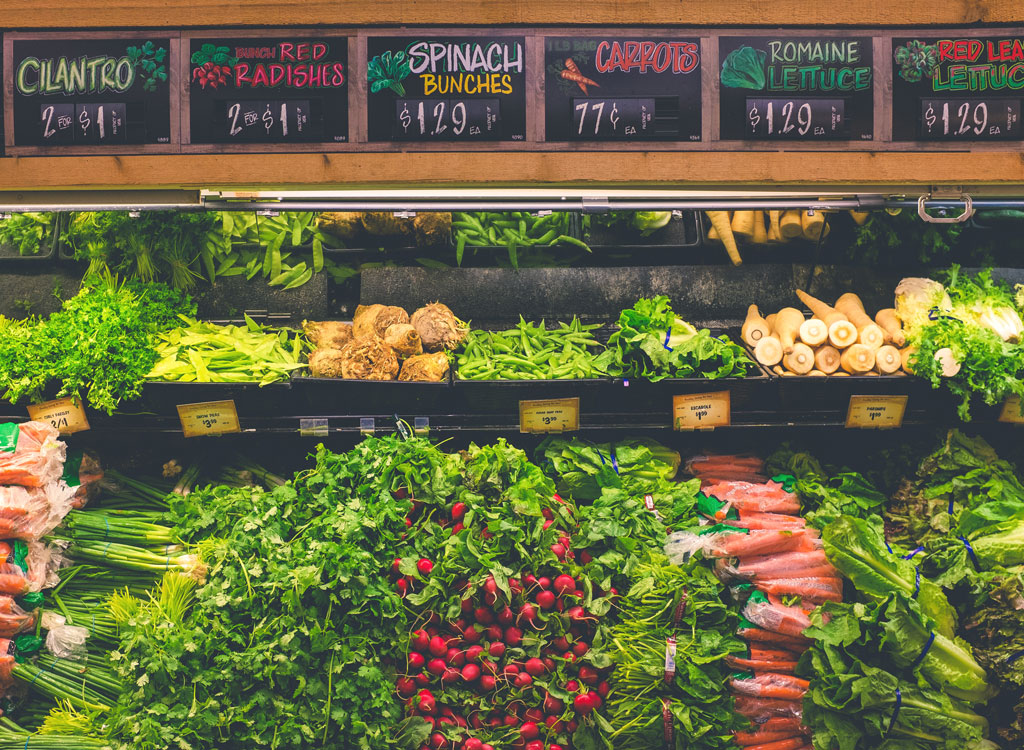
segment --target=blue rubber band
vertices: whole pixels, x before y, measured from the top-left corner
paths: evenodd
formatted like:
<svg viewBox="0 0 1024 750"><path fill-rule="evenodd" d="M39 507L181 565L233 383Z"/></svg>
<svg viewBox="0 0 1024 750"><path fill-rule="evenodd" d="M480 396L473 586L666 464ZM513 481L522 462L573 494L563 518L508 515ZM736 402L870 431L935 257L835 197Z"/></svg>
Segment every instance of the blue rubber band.
<svg viewBox="0 0 1024 750"><path fill-rule="evenodd" d="M27 735L25 743L24 750L28 750L29 744L30 739L31 735Z"/></svg>
<svg viewBox="0 0 1024 750"><path fill-rule="evenodd" d="M610 453L612 465L617 475L620 473L617 461L614 446L612 444Z"/></svg>
<svg viewBox="0 0 1024 750"><path fill-rule="evenodd" d="M912 664L910 668L912 670L916 669L923 661L934 642L936 635L933 631L921 652Z"/></svg>
<svg viewBox="0 0 1024 750"><path fill-rule="evenodd" d="M980 567L977 558L973 549L971 545L967 539L963 536L958 536L958 539L962 541L966 548L971 560L976 568Z"/></svg>
<svg viewBox="0 0 1024 750"><path fill-rule="evenodd" d="M907 560L911 560L918 554L924 551L924 548L919 546L919 547L907 554L901 559Z"/></svg>
<svg viewBox="0 0 1024 750"><path fill-rule="evenodd" d="M1011 664L1024 655L1024 650L1021 650L1007 657L1004 661L1004 665L1008 665Z"/></svg>
<svg viewBox="0 0 1024 750"><path fill-rule="evenodd" d="M601 450L597 450L599 457L601 461L602 465L606 465L607 462L605 460L603 454L599 451Z"/></svg>
<svg viewBox="0 0 1024 750"><path fill-rule="evenodd" d="M884 540L885 545L887 549L890 554L894 554L894 552L889 544L887 540Z"/></svg>
<svg viewBox="0 0 1024 750"><path fill-rule="evenodd" d="M109 516L104 516L105 526L105 538L109 539L110 537L109 520Z"/></svg>
<svg viewBox="0 0 1024 750"><path fill-rule="evenodd" d="M668 351L672 351L672 347L667 346L671 336L671 328L666 331L665 339L663 343L663 347Z"/></svg>
<svg viewBox="0 0 1024 750"><path fill-rule="evenodd" d="M947 511L948 515L952 516L954 512L954 499L951 495L948 505Z"/></svg>
<svg viewBox="0 0 1024 750"><path fill-rule="evenodd" d="M901 692L898 687L895 692L896 694L896 704L885 735L891 733L896 722L900 711L902 700Z"/></svg>
<svg viewBox="0 0 1024 750"><path fill-rule="evenodd" d="M921 576L919 568L915 566L915 589L912 598L916 599L920 591L920 584Z"/></svg>

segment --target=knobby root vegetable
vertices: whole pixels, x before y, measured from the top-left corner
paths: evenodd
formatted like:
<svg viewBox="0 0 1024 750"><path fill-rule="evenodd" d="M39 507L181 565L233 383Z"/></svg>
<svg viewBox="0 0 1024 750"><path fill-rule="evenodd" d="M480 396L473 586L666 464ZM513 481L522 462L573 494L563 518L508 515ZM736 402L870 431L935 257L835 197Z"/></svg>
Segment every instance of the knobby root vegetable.
<svg viewBox="0 0 1024 750"><path fill-rule="evenodd" d="M846 321L847 317L826 303L814 297L799 289L795 290L796 295L811 311L813 317L817 318L831 328L832 324L837 321Z"/></svg>
<svg viewBox="0 0 1024 750"><path fill-rule="evenodd" d="M399 359L404 359L423 353L421 337L411 324L396 323L387 328L384 335L384 340L395 352Z"/></svg>
<svg viewBox="0 0 1024 750"><path fill-rule="evenodd" d="M761 364L767 366L772 366L777 364L782 361L783 355L782 345L777 337L773 335L769 335L764 337L757 342L754 348L755 359Z"/></svg>
<svg viewBox="0 0 1024 750"><path fill-rule="evenodd" d="M781 232L780 223L781 211L775 210L770 210L768 213L769 218L768 241L771 242L783 242L783 237Z"/></svg>
<svg viewBox="0 0 1024 750"><path fill-rule="evenodd" d="M341 349L353 336L353 326L351 322L333 321L325 321L321 322L311 321L303 321L303 330L307 338L314 347L324 349Z"/></svg>
<svg viewBox="0 0 1024 750"><path fill-rule="evenodd" d="M842 353L841 358L841 365L842 369L851 374L865 374L873 370L875 365L875 351L869 347L862 344L853 344Z"/></svg>
<svg viewBox="0 0 1024 750"><path fill-rule="evenodd" d="M353 325L353 338L362 338L372 336L383 337L388 327L397 323L410 323L409 314L402 308L397 306L388 306L375 304L367 306L358 306L355 311Z"/></svg>
<svg viewBox="0 0 1024 750"><path fill-rule="evenodd" d="M736 211L733 215L731 226L734 237L743 241L749 242L753 239L755 232L754 226L755 222L755 211Z"/></svg>
<svg viewBox="0 0 1024 750"><path fill-rule="evenodd" d="M334 378L342 377L342 362L345 360L339 348L323 348L316 350L309 355L309 366L313 377Z"/></svg>
<svg viewBox="0 0 1024 750"><path fill-rule="evenodd" d="M771 367L772 372L779 376L783 376L786 374L786 370L780 365L776 365Z"/></svg>
<svg viewBox="0 0 1024 750"><path fill-rule="evenodd" d="M769 335L770 331L765 319L760 315L757 305L752 304L748 309L747 315L741 329L741 336L746 344L752 347L763 337Z"/></svg>
<svg viewBox="0 0 1024 750"><path fill-rule="evenodd" d="M742 264L742 259L738 251L735 237L734 237L727 211L708 211L706 213L711 223L712 227L717 233L719 238L722 242L732 263L737 266Z"/></svg>
<svg viewBox="0 0 1024 750"><path fill-rule="evenodd" d="M829 340L832 345L840 349L844 349L856 343L858 335L858 332L855 326L847 320L837 320L829 325Z"/></svg>
<svg viewBox="0 0 1024 750"><path fill-rule="evenodd" d="M801 218L801 229L804 239L812 241L818 241L821 237L824 230L824 217L821 211L807 210L802 213Z"/></svg>
<svg viewBox="0 0 1024 750"><path fill-rule="evenodd" d="M793 348L793 351L785 356L783 360L783 364L787 369L796 374L806 374L814 368L814 352L810 347L802 343L796 343Z"/></svg>
<svg viewBox="0 0 1024 750"><path fill-rule="evenodd" d="M752 243L756 245L763 245L767 243L767 234L765 224L764 211L753 211L753 232Z"/></svg>
<svg viewBox="0 0 1024 750"><path fill-rule="evenodd" d="M898 317L894 308L887 308L877 311L875 321L883 330L887 338L886 343L891 343L899 348L905 346L906 342L906 337L902 329L902 325Z"/></svg>
<svg viewBox="0 0 1024 750"><path fill-rule="evenodd" d="M811 318L804 321L801 325L799 331L799 336L802 342L810 346L815 347L824 343L828 337L828 328L822 321L816 318Z"/></svg>
<svg viewBox="0 0 1024 750"><path fill-rule="evenodd" d="M775 329L778 335L784 354L789 354L793 352L800 327L804 320L804 314L795 308L788 307L780 310L775 321Z"/></svg>
<svg viewBox="0 0 1024 750"><path fill-rule="evenodd" d="M781 216L779 221L780 227L780 235L785 240L795 239L802 236L803 232L801 213L797 210L786 210Z"/></svg>
<svg viewBox="0 0 1024 750"><path fill-rule="evenodd" d="M826 345L819 348L815 353L815 364L816 368L826 374L831 374L836 372L840 366L840 353L836 348L829 345Z"/></svg>
<svg viewBox="0 0 1024 750"><path fill-rule="evenodd" d="M896 372L901 368L902 364L900 353L896 348L891 345L882 345L876 352L876 368L882 374L891 374Z"/></svg>
<svg viewBox="0 0 1024 750"><path fill-rule="evenodd" d="M775 333L775 322L777 318L777 313L772 313L764 317L770 333Z"/></svg>
<svg viewBox="0 0 1024 750"><path fill-rule="evenodd" d="M415 311L410 321L422 340L424 352L435 352L444 350L451 351L455 350L466 338L469 328L467 324L457 318L447 306L439 302L435 302L427 305Z"/></svg>
<svg viewBox="0 0 1024 750"><path fill-rule="evenodd" d="M858 296L852 293L845 293L836 302L835 309L844 314L848 319L858 330L857 342L876 349L886 342L884 332L866 313L863 304Z"/></svg>
<svg viewBox="0 0 1024 750"><path fill-rule="evenodd" d="M377 336L356 337L341 350L342 358L341 369L342 377L349 379L374 380L393 380L399 374L399 362L394 350Z"/></svg>
<svg viewBox="0 0 1024 750"><path fill-rule="evenodd" d="M405 381L439 382L444 380L448 373L449 369L448 355L444 352L436 352L416 355L408 358L402 364L398 380Z"/></svg>
<svg viewBox="0 0 1024 750"><path fill-rule="evenodd" d="M958 374L961 369L961 365L958 361L950 348L944 347L935 352L934 358L940 364L942 377L952 377Z"/></svg>

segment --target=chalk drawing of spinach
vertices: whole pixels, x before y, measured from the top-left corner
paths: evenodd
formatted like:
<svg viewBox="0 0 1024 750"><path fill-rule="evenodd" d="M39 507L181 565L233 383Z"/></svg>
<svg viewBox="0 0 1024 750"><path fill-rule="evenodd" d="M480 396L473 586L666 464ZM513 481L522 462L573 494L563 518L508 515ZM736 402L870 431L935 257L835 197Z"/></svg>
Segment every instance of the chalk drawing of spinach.
<svg viewBox="0 0 1024 750"><path fill-rule="evenodd" d="M400 82L410 75L410 68L405 51L394 52L388 51L375 57L369 61L367 69L368 81L371 93L376 93L386 88L390 89L399 96L406 96L405 86Z"/></svg>

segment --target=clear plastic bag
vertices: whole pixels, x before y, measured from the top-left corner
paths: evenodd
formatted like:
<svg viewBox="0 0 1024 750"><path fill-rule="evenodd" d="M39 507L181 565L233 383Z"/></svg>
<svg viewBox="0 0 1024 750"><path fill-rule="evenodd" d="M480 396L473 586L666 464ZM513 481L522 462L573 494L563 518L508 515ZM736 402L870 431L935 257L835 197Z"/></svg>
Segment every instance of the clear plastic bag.
<svg viewBox="0 0 1024 750"><path fill-rule="evenodd" d="M14 440L15 446L13 451L0 450L0 485L17 485L36 488L57 482L61 478L66 454L66 444L59 440L59 432L51 426L41 422L27 422L17 425L18 433ZM10 425L5 424L0 427L10 429Z"/></svg>
<svg viewBox="0 0 1024 750"><path fill-rule="evenodd" d="M88 653L86 643L90 631L86 628L66 624L66 618L47 611L43 617L43 626L47 631L45 643L47 650L57 658L76 659L84 659Z"/></svg>
<svg viewBox="0 0 1024 750"><path fill-rule="evenodd" d="M64 475L68 485L74 489L75 493L72 499L72 507L77 510L85 507L89 501L94 499L100 494L104 472L99 458L85 451L74 458L69 456Z"/></svg>
<svg viewBox="0 0 1024 750"><path fill-rule="evenodd" d="M776 598L758 591L750 596L743 611L743 616L753 624L765 630L789 636L802 636L803 632L810 624L808 613L797 607L786 606Z"/></svg>
<svg viewBox="0 0 1024 750"><path fill-rule="evenodd" d="M41 488L29 488L18 486L0 487L0 539L16 539L33 540L38 539L52 531L60 523L70 510L74 491L61 481L49 484Z"/></svg>
<svg viewBox="0 0 1024 750"><path fill-rule="evenodd" d="M35 626L35 611L29 612L20 608L11 596L0 596L0 638L9 638L20 633L30 630Z"/></svg>

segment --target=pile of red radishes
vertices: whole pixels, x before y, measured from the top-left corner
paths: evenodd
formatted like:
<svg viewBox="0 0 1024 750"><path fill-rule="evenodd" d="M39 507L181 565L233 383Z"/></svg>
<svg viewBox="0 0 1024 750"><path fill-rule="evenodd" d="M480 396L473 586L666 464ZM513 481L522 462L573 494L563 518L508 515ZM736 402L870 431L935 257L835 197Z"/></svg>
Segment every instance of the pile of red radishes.
<svg viewBox="0 0 1024 750"><path fill-rule="evenodd" d="M600 671L586 661L598 619L586 611L580 583L563 571L539 576L529 573L508 580L509 600L493 576L488 576L479 588L463 584L462 590L475 592L461 599L461 617L445 622L434 613L411 634L405 674L397 679L397 689L410 715L422 716L433 728L421 750L493 750L495 744L520 750L567 750L579 723L601 706L609 688ZM429 576L434 566L429 560L420 560L416 567L422 577Z"/></svg>

